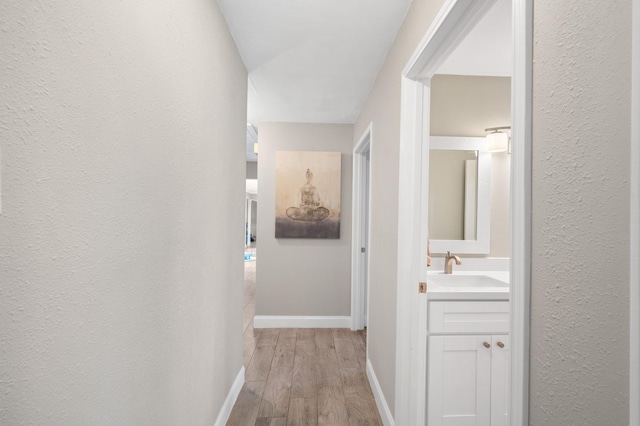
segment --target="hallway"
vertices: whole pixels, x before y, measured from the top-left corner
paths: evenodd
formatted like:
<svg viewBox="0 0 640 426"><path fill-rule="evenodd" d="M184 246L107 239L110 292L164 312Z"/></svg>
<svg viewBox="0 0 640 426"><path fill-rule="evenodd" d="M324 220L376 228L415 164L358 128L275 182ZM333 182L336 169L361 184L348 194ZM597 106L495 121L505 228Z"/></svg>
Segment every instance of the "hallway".
<svg viewBox="0 0 640 426"><path fill-rule="evenodd" d="M245 262L244 303L244 349L245 383L234 407L227 425L247 426L256 425L382 425L365 371L366 347L366 332L353 332L347 329L253 329L253 318L255 311L255 261Z"/></svg>

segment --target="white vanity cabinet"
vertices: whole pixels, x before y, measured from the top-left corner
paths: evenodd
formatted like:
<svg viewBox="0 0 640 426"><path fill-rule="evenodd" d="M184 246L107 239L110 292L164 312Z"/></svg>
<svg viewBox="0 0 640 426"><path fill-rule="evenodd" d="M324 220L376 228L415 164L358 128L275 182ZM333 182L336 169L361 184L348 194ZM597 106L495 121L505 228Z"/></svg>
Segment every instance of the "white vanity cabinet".
<svg viewBox="0 0 640 426"><path fill-rule="evenodd" d="M428 426L507 426L509 422L509 353L510 345L508 333L508 301L434 301L429 303L428 336Z"/></svg>

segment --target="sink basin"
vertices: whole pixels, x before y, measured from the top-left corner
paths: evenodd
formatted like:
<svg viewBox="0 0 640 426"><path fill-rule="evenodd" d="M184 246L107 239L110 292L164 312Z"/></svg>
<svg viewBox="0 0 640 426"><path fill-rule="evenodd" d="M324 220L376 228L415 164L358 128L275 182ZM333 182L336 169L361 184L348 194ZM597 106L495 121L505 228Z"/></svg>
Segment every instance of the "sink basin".
<svg viewBox="0 0 640 426"><path fill-rule="evenodd" d="M508 287L509 284L491 277L483 275L467 275L445 274L439 274L437 275L430 275L426 278L429 285L434 285L440 287L453 287L476 288L499 287Z"/></svg>

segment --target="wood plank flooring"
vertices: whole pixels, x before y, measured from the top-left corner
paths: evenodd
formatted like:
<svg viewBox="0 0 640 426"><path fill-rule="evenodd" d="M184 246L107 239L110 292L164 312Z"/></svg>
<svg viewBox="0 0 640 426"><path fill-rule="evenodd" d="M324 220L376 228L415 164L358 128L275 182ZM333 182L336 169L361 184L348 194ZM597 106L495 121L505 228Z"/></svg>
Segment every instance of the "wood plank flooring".
<svg viewBox="0 0 640 426"><path fill-rule="evenodd" d="M347 329L253 329L253 318L255 311L255 262L245 262L244 315L244 347L245 383L226 425L239 426L263 425L268 426L328 425L333 426L370 425L382 425L365 370L366 346L366 335L364 331L354 332Z"/></svg>

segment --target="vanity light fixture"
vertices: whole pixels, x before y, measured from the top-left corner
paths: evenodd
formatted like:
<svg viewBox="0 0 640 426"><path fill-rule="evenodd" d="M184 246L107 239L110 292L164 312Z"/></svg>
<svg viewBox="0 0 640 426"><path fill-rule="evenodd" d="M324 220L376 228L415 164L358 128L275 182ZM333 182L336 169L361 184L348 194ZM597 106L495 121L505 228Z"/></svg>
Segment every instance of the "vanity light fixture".
<svg viewBox="0 0 640 426"><path fill-rule="evenodd" d="M256 156L258 155L258 143L254 143L253 147L253 151Z"/></svg>
<svg viewBox="0 0 640 426"><path fill-rule="evenodd" d="M510 145L509 147L510 138L508 134L502 131L505 130L509 130L512 128L509 126L502 126L498 127L485 128L485 132L490 132L486 137L488 145L488 151L498 153L496 152L501 152L510 151Z"/></svg>

